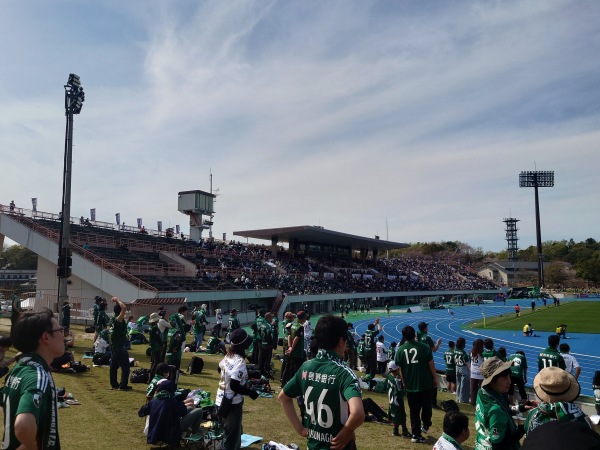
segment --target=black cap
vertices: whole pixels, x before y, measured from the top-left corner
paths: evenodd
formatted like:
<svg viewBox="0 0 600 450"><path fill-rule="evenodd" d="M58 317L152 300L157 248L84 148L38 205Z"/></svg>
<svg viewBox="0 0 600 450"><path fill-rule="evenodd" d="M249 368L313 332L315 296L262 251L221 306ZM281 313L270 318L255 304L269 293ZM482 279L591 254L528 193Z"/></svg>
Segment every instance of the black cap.
<svg viewBox="0 0 600 450"><path fill-rule="evenodd" d="M233 331L230 336L230 346L237 350L244 350L248 348L252 344L252 340L244 329L240 328Z"/></svg>
<svg viewBox="0 0 600 450"><path fill-rule="evenodd" d="M428 323L424 322L420 322L418 325L418 329L421 331L423 331L428 327Z"/></svg>
<svg viewBox="0 0 600 450"><path fill-rule="evenodd" d="M528 433L521 448L523 450L548 450L570 448L574 443L577 450L596 450L600 449L600 436L588 426L584 423L573 421L568 421L562 422L553 420L537 427Z"/></svg>

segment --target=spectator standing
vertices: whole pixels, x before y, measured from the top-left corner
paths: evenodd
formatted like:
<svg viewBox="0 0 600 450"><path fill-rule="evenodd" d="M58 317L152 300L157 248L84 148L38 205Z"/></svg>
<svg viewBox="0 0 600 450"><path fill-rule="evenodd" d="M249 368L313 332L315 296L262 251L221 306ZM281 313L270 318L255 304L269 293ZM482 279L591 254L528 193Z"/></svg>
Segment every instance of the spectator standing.
<svg viewBox="0 0 600 450"><path fill-rule="evenodd" d="M344 360L349 366L352 370L357 370L357 356L356 347L355 334L352 323L347 323L347 333L346 348L344 356Z"/></svg>
<svg viewBox="0 0 600 450"><path fill-rule="evenodd" d="M227 332L228 332L226 340L228 344L230 340L230 334L237 329L241 328L240 322L237 316L237 311L234 307L234 309L231 309L229 316L228 323L228 327Z"/></svg>
<svg viewBox="0 0 600 450"><path fill-rule="evenodd" d="M287 354L287 351L289 347L289 337L291 332L291 328L295 317L294 314L288 311L284 314L283 333L283 349L281 370L281 374L280 381L282 386L284 385L283 381L284 375L286 371L286 367L288 363L289 357Z"/></svg>
<svg viewBox="0 0 600 450"><path fill-rule="evenodd" d="M483 363L483 339L476 339L473 343L472 349L470 353L470 403L475 407L477 395L483 381L483 377L480 371L481 364Z"/></svg>
<svg viewBox="0 0 600 450"><path fill-rule="evenodd" d="M166 357L167 346L168 334L168 330L173 326L163 317L166 315L166 311L163 307L159 308L157 313L160 318L158 322L158 328L161 334L161 339L162 345L161 350L160 361L164 361Z"/></svg>
<svg viewBox="0 0 600 450"><path fill-rule="evenodd" d="M364 350L366 362L366 371L369 376L370 374L371 380L375 376L377 368L377 361L376 340L378 335L382 328L379 322L379 318L377 318L374 323L369 324L365 333Z"/></svg>
<svg viewBox="0 0 600 450"><path fill-rule="evenodd" d="M151 314L149 320L149 338L150 356L151 362L150 375L150 379L152 379L156 373L157 368L158 364L165 362L161 358L162 342L161 335L160 331L158 327L158 323L160 319L159 314L155 312Z"/></svg>
<svg viewBox="0 0 600 450"><path fill-rule="evenodd" d="M484 351L482 352L483 360L485 360L497 355L497 352L494 347L494 341L490 338L486 338L483 342L484 347Z"/></svg>
<svg viewBox="0 0 600 450"><path fill-rule="evenodd" d="M395 362L400 368L402 380L407 392L407 398L410 412L412 443L422 443L427 440L421 435L428 432L431 425L432 412L431 393L432 387L437 389L437 377L431 349L426 345L416 341L416 332L412 326L405 326L402 330L402 334L406 342L398 348L396 355Z"/></svg>
<svg viewBox="0 0 600 450"><path fill-rule="evenodd" d="M430 348L432 352L437 352L442 342L442 338L440 338L434 343L432 339L428 334L428 324L425 322L420 322L418 326L419 330L417 333L417 338L418 342L424 343ZM434 389L432 389L431 396L432 406L437 408L437 387Z"/></svg>
<svg viewBox="0 0 600 450"><path fill-rule="evenodd" d="M510 377L511 381L511 385L508 392L509 398L509 402L513 405L514 386L516 385L522 400L527 400L527 395L525 389L525 385L527 382L527 361L525 353L519 349L507 359L513 363L510 367L511 372Z"/></svg>
<svg viewBox="0 0 600 450"><path fill-rule="evenodd" d="M69 301L65 299L64 305L62 309L62 313L61 324L65 329L65 336L69 336L70 331L71 311L71 306Z"/></svg>
<svg viewBox="0 0 600 450"><path fill-rule="evenodd" d="M114 316L112 322L112 333L110 341L111 354L110 373L110 383L113 390L127 391L133 389L128 384L130 369L129 355L126 346L128 341L127 336L127 326L125 322L126 306L118 297L113 297L112 300L115 304L114 309ZM121 373L120 384L117 379L118 369L121 368Z"/></svg>
<svg viewBox="0 0 600 450"><path fill-rule="evenodd" d="M308 318L308 314L303 311L298 311L296 318L292 323L290 327L290 334L288 337L288 347L286 353L286 370L281 381L283 386L294 376L306 359L305 345L304 324ZM298 398L298 403L301 410L303 411L304 405L302 398Z"/></svg>
<svg viewBox="0 0 600 450"><path fill-rule="evenodd" d="M574 376L577 381L579 377L581 372L581 368L577 360L574 356L570 354L570 346L566 343L562 343L559 347L562 356L565 362L566 368L565 370Z"/></svg>
<svg viewBox="0 0 600 450"><path fill-rule="evenodd" d="M517 319L519 316L520 318L520 307L517 303L515 306L515 311Z"/></svg>
<svg viewBox="0 0 600 450"><path fill-rule="evenodd" d="M250 360L253 364L258 364L259 353L260 347L260 340L259 329L262 325L265 320L266 309L261 308L256 312L256 316L251 326L253 332L252 337L252 350Z"/></svg>
<svg viewBox="0 0 600 450"><path fill-rule="evenodd" d="M228 352L219 364L220 379L215 402L218 408L218 415L222 418L224 430L223 450L239 450L241 446L243 405L244 396L249 396L253 401L258 397L258 393L246 386L248 377L245 359L245 351L252 342L252 338L241 328L231 333L231 342Z"/></svg>
<svg viewBox="0 0 600 450"><path fill-rule="evenodd" d="M386 374L387 360L387 349L384 343L384 336L379 334L378 338L378 342L376 343L377 373L382 374Z"/></svg>
<svg viewBox="0 0 600 450"><path fill-rule="evenodd" d="M222 314L222 310L219 308L215 310L215 326L214 326L212 331L212 335L217 337L220 338L221 331L222 327L223 318Z"/></svg>
<svg viewBox="0 0 600 450"><path fill-rule="evenodd" d="M402 435L403 437L412 438L412 434L408 430L406 423L406 414L404 404L404 398L406 394L400 375L400 369L393 360L388 363L388 373L386 379L386 385L388 392L389 407L388 412L388 417L392 422L394 428L392 434L394 436L398 436ZM402 434L400 434L399 426L402 426Z"/></svg>
<svg viewBox="0 0 600 450"><path fill-rule="evenodd" d="M458 411L450 411L445 414L443 422L443 434L434 445L433 450L462 450L461 444L469 438L470 434L468 423L468 417L464 414Z"/></svg>
<svg viewBox="0 0 600 450"><path fill-rule="evenodd" d="M194 325L194 334L196 346L196 351L198 351L202 345L206 331L206 326L209 322L207 321L206 314L206 304L202 304L199 310L194 310L192 314L192 318Z"/></svg>
<svg viewBox="0 0 600 450"><path fill-rule="evenodd" d="M50 363L64 353L64 330L59 324L51 311L46 309L40 312L28 312L21 315L11 328L10 337L15 348L23 353L9 375L3 388L2 403L4 414L4 433L2 449L10 450L25 448L51 450L61 449L59 434L56 389L49 367Z"/></svg>
<svg viewBox="0 0 600 450"><path fill-rule="evenodd" d="M449 348L444 353L444 357L446 377L446 381L449 393L456 393L456 373L455 350L455 345L454 341L449 341L448 344Z"/></svg>
<svg viewBox="0 0 600 450"><path fill-rule="evenodd" d="M535 312L536 304L535 300L532 300L531 305L532 312Z"/></svg>
<svg viewBox="0 0 600 450"><path fill-rule="evenodd" d="M538 373L534 379L534 389L538 398L542 401L537 406L529 412L525 424L525 430L526 434L541 425L553 420L564 421L579 421L593 428L589 419L581 409L573 403L579 397L580 391L580 386L574 376L562 369L553 366L545 368Z"/></svg>
<svg viewBox="0 0 600 450"><path fill-rule="evenodd" d="M346 346L347 332L347 325L343 319L330 315L320 318L314 330L319 349L315 358L304 363L300 369L278 395L284 412L290 423L299 435L307 437L308 447L312 450L330 449L341 450L349 450L355 448L355 431L364 421L364 412L359 381L355 373L343 363L342 358ZM293 406L293 397L303 396L307 405L305 417L299 418Z"/></svg>
<svg viewBox="0 0 600 450"><path fill-rule="evenodd" d="M269 377L271 366L270 367L273 348L273 336L271 323L274 315L269 311L265 316L265 320L261 321L258 326L259 339L259 345L258 368L263 376Z"/></svg>
<svg viewBox="0 0 600 450"><path fill-rule="evenodd" d="M560 339L557 335L551 334L548 338L548 347L539 354L538 359L538 370L541 370L547 367L552 367L550 366L559 367L562 369L566 369L566 365L564 359L558 350Z"/></svg>
<svg viewBox="0 0 600 450"><path fill-rule="evenodd" d="M469 356L464 349L466 344L465 338L459 337L456 342L455 356L456 370L456 390L457 402L462 403L469 403L470 383L470 361Z"/></svg>

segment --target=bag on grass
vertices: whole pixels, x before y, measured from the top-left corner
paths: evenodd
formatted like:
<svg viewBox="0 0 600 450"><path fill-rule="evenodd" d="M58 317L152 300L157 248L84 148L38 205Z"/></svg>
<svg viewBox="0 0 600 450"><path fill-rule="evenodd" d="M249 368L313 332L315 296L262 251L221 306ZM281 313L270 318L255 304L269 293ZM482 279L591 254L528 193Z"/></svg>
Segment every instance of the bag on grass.
<svg viewBox="0 0 600 450"><path fill-rule="evenodd" d="M132 371L130 377L130 382L133 383L148 383L149 381L150 374L150 370L145 368L139 368Z"/></svg>
<svg viewBox="0 0 600 450"><path fill-rule="evenodd" d="M451 400L442 401L440 405L440 406L445 412L454 411L460 411L458 404L454 400L450 399Z"/></svg>
<svg viewBox="0 0 600 450"><path fill-rule="evenodd" d="M197 356L193 356L188 367L188 373L191 374L200 374L202 371L204 366L204 362L202 358Z"/></svg>
<svg viewBox="0 0 600 450"><path fill-rule="evenodd" d="M99 366L109 365L111 361L111 357L109 354L103 353L95 353L93 357L93 364Z"/></svg>

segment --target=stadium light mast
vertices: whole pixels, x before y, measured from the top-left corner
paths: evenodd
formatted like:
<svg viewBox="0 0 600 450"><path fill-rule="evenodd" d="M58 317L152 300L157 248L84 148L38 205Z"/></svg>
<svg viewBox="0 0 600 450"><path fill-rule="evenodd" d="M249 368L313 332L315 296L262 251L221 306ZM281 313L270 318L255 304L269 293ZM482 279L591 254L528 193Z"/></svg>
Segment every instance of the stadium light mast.
<svg viewBox="0 0 600 450"><path fill-rule="evenodd" d="M543 258L541 234L538 187L554 187L554 171L525 171L520 173L519 178L519 187L534 187L535 197L536 230L537 238L538 264L538 284L540 288L544 288L544 279Z"/></svg>
<svg viewBox="0 0 600 450"><path fill-rule="evenodd" d="M73 124L73 118L75 114L80 114L85 97L83 89L80 82L80 77L74 74L70 74L65 89L65 103L66 125L65 149L64 158L63 185L60 234L59 241L59 249L57 269L57 275L59 279L58 298L58 312L61 320L63 307L68 298L67 289L68 283L68 279L71 275L72 257L69 249L70 237L70 214L71 192L72 156Z"/></svg>

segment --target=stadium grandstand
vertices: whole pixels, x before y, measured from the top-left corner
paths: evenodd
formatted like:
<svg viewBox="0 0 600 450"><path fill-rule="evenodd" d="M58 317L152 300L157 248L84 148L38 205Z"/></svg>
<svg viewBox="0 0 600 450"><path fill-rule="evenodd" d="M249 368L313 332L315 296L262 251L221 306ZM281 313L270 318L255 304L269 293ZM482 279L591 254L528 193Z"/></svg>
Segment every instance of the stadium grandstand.
<svg viewBox="0 0 600 450"><path fill-rule="evenodd" d="M313 314L334 311L342 305L368 303L374 307L418 304L425 298L434 296L448 300L457 296L470 296L491 299L501 290L496 284L480 277L470 268L456 263L428 258L386 258L383 252L408 246L404 244L341 233L314 226L305 226L233 232L236 236L270 241L267 245L252 244L208 238L192 239L182 233L176 234L170 229L159 231L70 217L70 248L72 255L72 273L68 283L68 293L75 321L90 322L94 298L117 296L130 303L131 313L137 316L150 314L163 305L169 313L183 304L191 306L207 303L210 315L219 307L225 314L235 307L241 322L254 320L255 308L266 308L281 317L286 310L306 309ZM0 249L6 237L38 254L37 278L33 308L47 307L57 311L58 291L57 266L61 217L56 214L0 205Z"/></svg>

